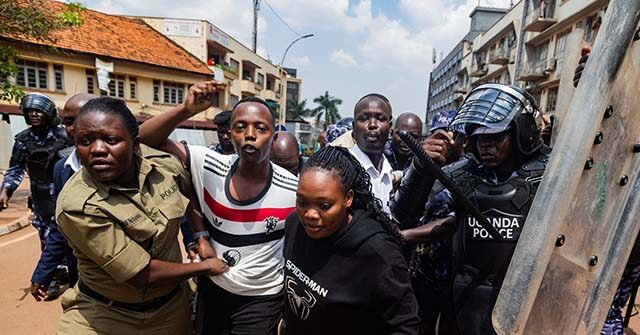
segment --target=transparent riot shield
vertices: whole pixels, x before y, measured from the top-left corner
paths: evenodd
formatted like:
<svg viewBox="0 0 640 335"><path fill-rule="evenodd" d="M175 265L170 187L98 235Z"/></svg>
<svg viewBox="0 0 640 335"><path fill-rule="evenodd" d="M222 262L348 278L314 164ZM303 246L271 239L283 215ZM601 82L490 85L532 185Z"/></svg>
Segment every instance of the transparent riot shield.
<svg viewBox="0 0 640 335"><path fill-rule="evenodd" d="M493 324L498 334L599 334L640 226L640 103L640 42L635 42L640 10L640 0L611 0L605 18L582 77L556 139L550 161L524 227L493 313Z"/></svg>

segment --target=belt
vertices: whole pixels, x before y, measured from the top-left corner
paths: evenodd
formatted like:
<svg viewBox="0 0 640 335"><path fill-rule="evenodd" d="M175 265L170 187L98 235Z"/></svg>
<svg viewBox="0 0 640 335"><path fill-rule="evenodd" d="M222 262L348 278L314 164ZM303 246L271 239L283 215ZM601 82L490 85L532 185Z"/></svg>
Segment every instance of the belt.
<svg viewBox="0 0 640 335"><path fill-rule="evenodd" d="M137 312L145 312L157 309L161 307L166 303L178 292L180 285L179 285L168 294L142 303L125 303L112 300L96 292L87 286L82 281L78 281L78 285L80 292L100 302L107 304L107 305L124 309Z"/></svg>

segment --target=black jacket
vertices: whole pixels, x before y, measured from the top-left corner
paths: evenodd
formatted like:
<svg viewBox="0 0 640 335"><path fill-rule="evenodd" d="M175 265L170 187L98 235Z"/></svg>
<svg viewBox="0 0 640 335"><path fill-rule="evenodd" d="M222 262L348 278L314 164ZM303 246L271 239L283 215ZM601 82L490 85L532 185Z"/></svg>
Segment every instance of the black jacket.
<svg viewBox="0 0 640 335"><path fill-rule="evenodd" d="M284 250L285 266L285 319L287 334L417 334L419 320L417 314L417 303L411 287L407 266L399 246L377 221L372 218L369 212L359 210L354 213L352 220L334 235L325 239L315 240L308 237L296 213L290 214L286 221Z"/></svg>

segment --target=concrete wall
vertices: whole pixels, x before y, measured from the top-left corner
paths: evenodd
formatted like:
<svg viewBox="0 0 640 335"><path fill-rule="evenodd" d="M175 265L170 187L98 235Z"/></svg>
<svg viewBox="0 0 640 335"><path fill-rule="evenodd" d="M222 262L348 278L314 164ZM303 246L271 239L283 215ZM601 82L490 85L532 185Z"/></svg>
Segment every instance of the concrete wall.
<svg viewBox="0 0 640 335"><path fill-rule="evenodd" d="M38 47L25 48L25 45L15 45L22 59L44 62L48 64L48 86L47 90L26 88L25 93L37 92L45 94L51 97L59 108L63 107L67 99L75 94L87 92L87 79L86 70L95 70L95 56L84 54L61 52L53 53ZM133 113L137 115L156 115L169 110L176 105L153 102L153 80L169 81L185 84L185 94L188 86L201 81L207 80L209 76L156 66L115 59L114 64L114 74L126 76L125 89L125 101ZM20 124L20 116L14 121L16 117L12 116L12 123L10 127L4 122L0 122L0 169L6 168L13 143L13 136L18 132L26 128L26 124ZM53 69L53 64L62 65L64 90L60 91L55 90L55 79ZM129 95L129 77L135 77L137 84L137 98L131 99ZM196 120L211 120L215 115L216 110L210 109L192 118ZM0 101L1 104L18 106L16 102ZM99 94L96 77L94 94ZM105 57L99 57L107 62L111 59Z"/></svg>

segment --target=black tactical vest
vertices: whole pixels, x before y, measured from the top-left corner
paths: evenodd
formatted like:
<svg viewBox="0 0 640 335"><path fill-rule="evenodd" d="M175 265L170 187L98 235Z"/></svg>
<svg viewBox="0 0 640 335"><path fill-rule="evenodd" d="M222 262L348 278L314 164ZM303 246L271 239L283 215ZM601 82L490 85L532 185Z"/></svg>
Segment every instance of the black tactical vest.
<svg viewBox="0 0 640 335"><path fill-rule="evenodd" d="M30 177L31 189L31 197L34 204L34 211L43 218L49 218L53 216L55 212L55 201L51 193L51 185L53 182L53 168L58 159L62 157L60 153L63 149L72 145L63 128L55 128L57 139L46 139L43 144L38 144L35 139L31 136L31 129L27 129L17 134L15 139L24 143L27 147L29 154L26 165L26 169Z"/></svg>
<svg viewBox="0 0 640 335"><path fill-rule="evenodd" d="M541 155L526 163L507 180L503 182L495 184L486 181L472 172L477 170L478 162L471 159L461 166L461 170L451 173L455 183L462 188L463 192L491 222L503 237L503 241L496 241L489 234L472 216L466 213L459 213L458 217L459 223L454 240L454 251L458 273L463 272L472 277L481 276L480 283L499 286L506 271L540 182L544 173L548 159L548 155Z"/></svg>
<svg viewBox="0 0 640 335"><path fill-rule="evenodd" d="M454 237L453 254L456 270L453 286L454 305L459 332L464 335L486 335L495 334L491 321L491 314L503 280L531 205L547 164L548 156L543 154L527 162L507 180L501 183L495 184L486 181L479 176L479 163L472 158L462 163L449 172L450 176L466 195L491 222L504 239L500 241L495 240L468 214L458 210L458 228Z"/></svg>

